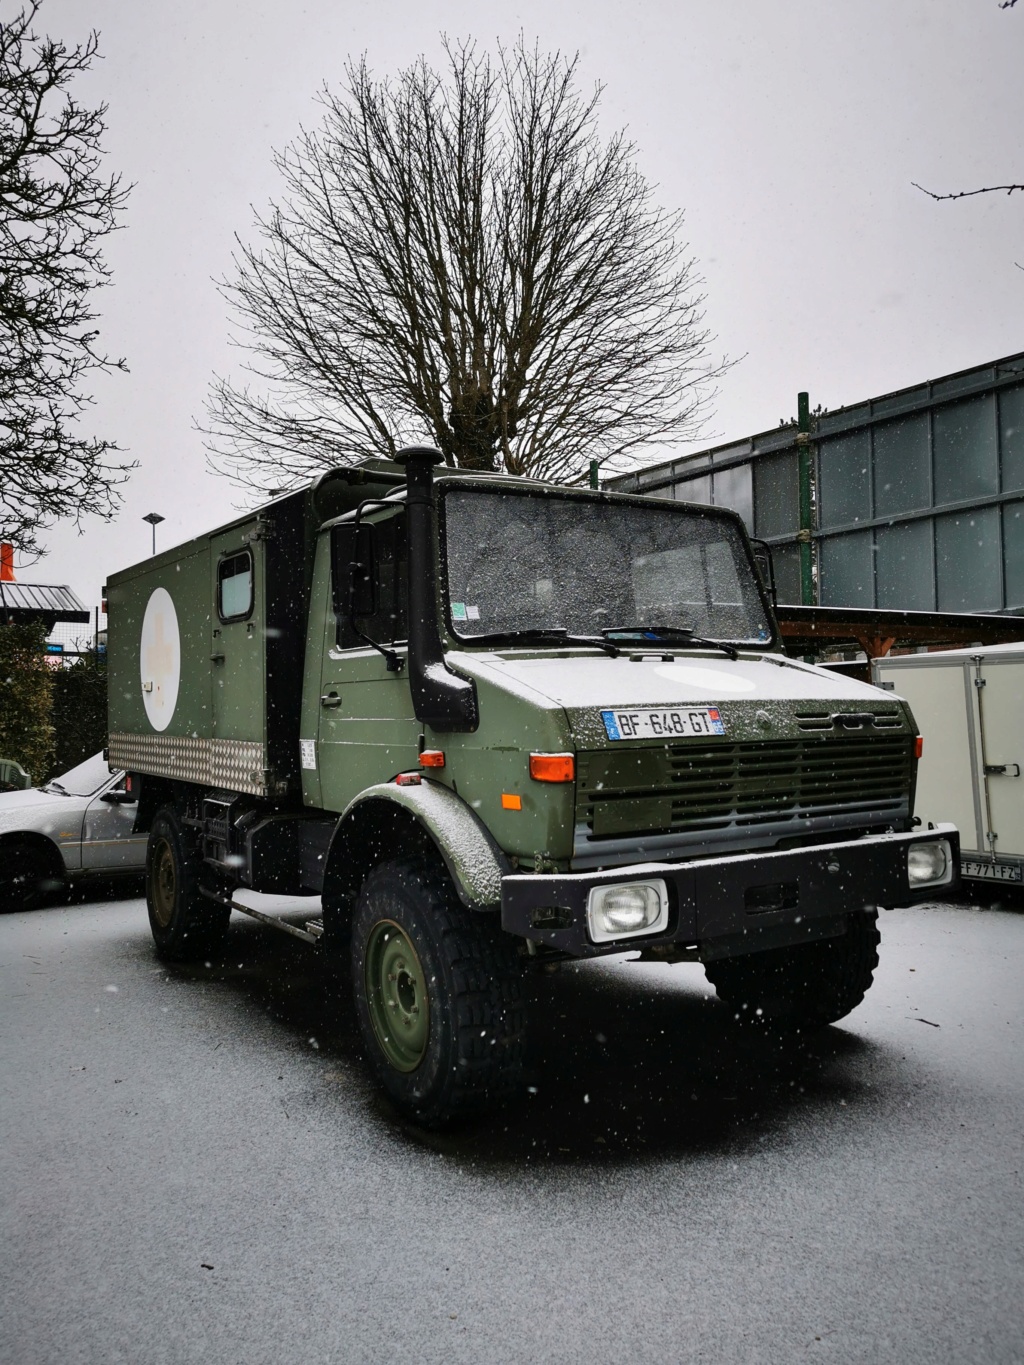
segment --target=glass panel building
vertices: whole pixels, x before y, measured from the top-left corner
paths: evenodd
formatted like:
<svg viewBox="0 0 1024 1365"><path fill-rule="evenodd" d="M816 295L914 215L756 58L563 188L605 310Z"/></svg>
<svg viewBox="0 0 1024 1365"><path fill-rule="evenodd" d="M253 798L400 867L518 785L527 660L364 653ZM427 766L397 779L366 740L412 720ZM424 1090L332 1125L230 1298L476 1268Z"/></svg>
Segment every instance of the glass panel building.
<svg viewBox="0 0 1024 1365"><path fill-rule="evenodd" d="M952 611L1024 611L1024 353L813 417L812 422L813 536L817 600L823 605ZM743 517L750 532L772 545L780 602L800 602L798 531L798 462L795 426L790 425L609 480L609 488L735 508Z"/></svg>

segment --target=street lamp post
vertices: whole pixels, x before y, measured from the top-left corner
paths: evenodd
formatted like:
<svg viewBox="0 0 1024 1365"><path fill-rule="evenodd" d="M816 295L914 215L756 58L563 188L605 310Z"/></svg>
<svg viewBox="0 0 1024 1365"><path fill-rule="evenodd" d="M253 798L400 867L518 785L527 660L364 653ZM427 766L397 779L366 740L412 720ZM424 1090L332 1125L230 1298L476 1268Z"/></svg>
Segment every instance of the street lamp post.
<svg viewBox="0 0 1024 1365"><path fill-rule="evenodd" d="M145 515L142 519L150 524L152 529L152 554L155 555L155 533L157 524L161 523L165 518L159 514L152 512Z"/></svg>

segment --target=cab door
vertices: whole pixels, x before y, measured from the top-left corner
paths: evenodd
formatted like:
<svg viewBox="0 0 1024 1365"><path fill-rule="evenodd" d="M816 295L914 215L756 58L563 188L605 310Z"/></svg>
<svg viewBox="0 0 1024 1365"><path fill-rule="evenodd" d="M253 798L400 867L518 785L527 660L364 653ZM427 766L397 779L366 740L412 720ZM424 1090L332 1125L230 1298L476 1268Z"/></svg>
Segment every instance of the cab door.
<svg viewBox="0 0 1024 1365"><path fill-rule="evenodd" d="M397 773L418 768L420 726L413 712L407 667L407 559L404 510L356 529L348 522L333 528L331 549L333 614L327 620L322 659L320 709L317 750L322 806L341 813L354 797L373 784L391 780ZM353 597L351 564L363 564Z"/></svg>

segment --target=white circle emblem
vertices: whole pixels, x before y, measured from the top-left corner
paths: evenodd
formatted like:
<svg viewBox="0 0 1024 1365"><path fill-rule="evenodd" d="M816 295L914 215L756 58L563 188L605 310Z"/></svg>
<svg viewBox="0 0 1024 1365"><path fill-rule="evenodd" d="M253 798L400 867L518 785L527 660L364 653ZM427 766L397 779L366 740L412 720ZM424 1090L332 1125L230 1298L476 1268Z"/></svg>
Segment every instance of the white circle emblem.
<svg viewBox="0 0 1024 1365"><path fill-rule="evenodd" d="M180 638L175 608L170 594L160 586L152 592L145 611L140 642L140 674L143 700L149 722L156 731L164 731L169 724L175 710L180 680Z"/></svg>

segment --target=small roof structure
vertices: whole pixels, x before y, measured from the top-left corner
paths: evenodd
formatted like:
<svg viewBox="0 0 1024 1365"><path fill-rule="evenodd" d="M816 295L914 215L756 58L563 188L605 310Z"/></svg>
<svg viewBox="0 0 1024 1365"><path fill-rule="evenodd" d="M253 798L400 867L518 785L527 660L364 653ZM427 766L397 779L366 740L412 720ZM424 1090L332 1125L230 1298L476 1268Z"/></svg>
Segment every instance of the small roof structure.
<svg viewBox="0 0 1024 1365"><path fill-rule="evenodd" d="M57 622L90 623L91 613L67 586L26 584L0 579L0 625L43 622L49 634Z"/></svg>

